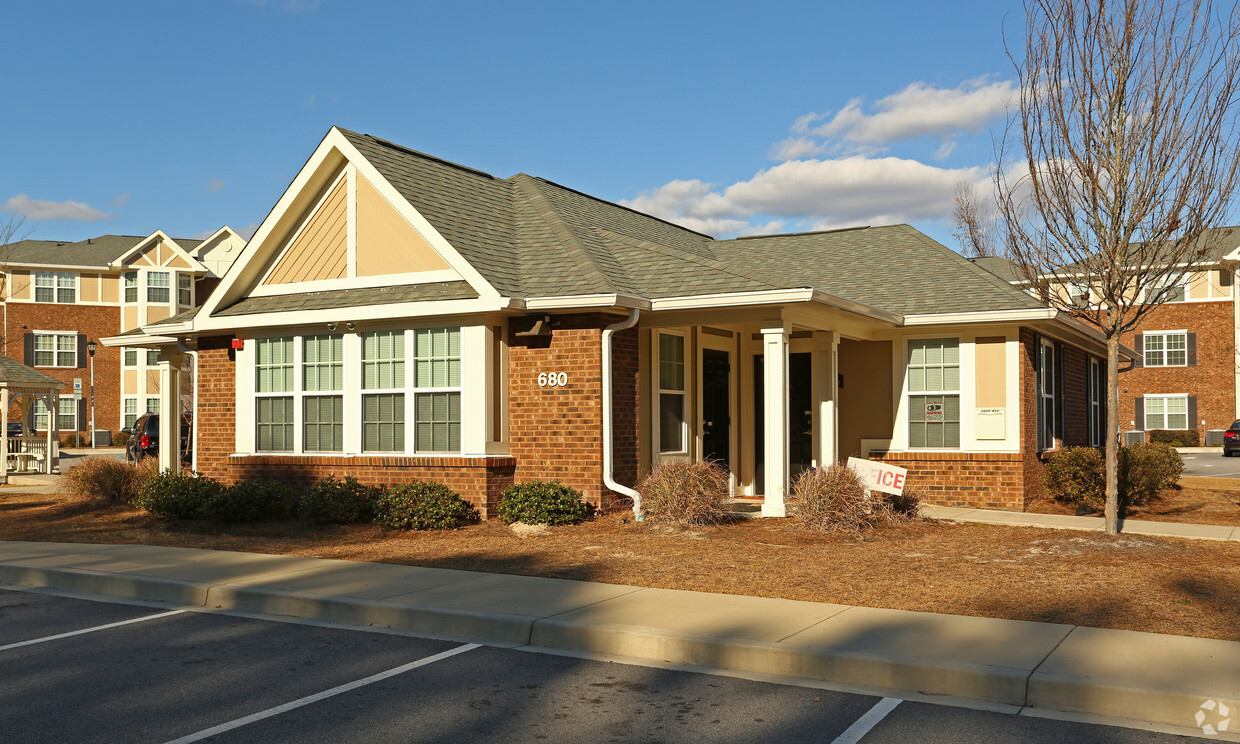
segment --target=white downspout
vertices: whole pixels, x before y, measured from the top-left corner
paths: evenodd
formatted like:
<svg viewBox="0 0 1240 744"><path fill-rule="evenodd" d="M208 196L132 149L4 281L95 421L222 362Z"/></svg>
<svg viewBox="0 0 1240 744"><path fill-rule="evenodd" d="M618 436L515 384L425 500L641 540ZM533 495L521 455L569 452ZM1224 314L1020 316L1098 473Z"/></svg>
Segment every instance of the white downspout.
<svg viewBox="0 0 1240 744"><path fill-rule="evenodd" d="M603 446L602 451L604 484L608 489L631 498L633 502L633 510L635 521L644 521L641 496L636 490L615 482L613 475L613 433L612 410L612 348L611 337L615 332L633 327L638 321L641 309L633 308L626 320L606 327L603 331L601 343L602 359L602 406Z"/></svg>
<svg viewBox="0 0 1240 744"><path fill-rule="evenodd" d="M192 359L191 398L191 409L192 419L190 427L190 436L191 458L190 469L191 473L197 473L197 437L199 424L197 406L197 396L199 372L199 366L198 351L186 348L181 338L176 338L176 347L178 352L187 355ZM178 420L177 437L179 442L179 422ZM178 405L180 392L178 389L177 394Z"/></svg>

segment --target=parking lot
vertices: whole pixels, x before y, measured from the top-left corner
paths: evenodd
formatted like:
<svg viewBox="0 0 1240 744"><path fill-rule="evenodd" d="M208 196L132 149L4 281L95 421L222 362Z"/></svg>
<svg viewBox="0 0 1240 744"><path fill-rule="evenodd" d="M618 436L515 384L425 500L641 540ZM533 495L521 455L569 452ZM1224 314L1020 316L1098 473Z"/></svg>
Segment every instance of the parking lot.
<svg viewBox="0 0 1240 744"><path fill-rule="evenodd" d="M974 742L1171 742L1185 739L1167 734L958 708L713 675L604 662L393 634L80 599L0 588L0 742L454 742L458 741L641 742Z"/></svg>

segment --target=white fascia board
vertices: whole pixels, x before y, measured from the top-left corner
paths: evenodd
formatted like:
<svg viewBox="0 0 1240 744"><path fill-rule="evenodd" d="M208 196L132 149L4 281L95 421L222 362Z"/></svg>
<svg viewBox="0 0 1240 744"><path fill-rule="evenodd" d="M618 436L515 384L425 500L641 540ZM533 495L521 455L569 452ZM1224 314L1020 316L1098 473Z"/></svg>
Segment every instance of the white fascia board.
<svg viewBox="0 0 1240 744"><path fill-rule="evenodd" d="M125 336L102 337L97 340L104 345L110 347L146 347L176 344L178 339L174 337L145 335L139 336L129 335Z"/></svg>
<svg viewBox="0 0 1240 744"><path fill-rule="evenodd" d="M946 324L970 323L1008 322L1052 320L1060 314L1052 308L1029 309L932 314L905 315L903 321L904 326L916 326Z"/></svg>
<svg viewBox="0 0 1240 744"><path fill-rule="evenodd" d="M880 309L823 292L814 289L813 300L817 302L850 312L897 325L902 325L904 318L901 314Z"/></svg>
<svg viewBox="0 0 1240 744"><path fill-rule="evenodd" d="M801 288L786 290L766 290L751 292L726 293L710 295L686 296L656 299L650 302L652 311L669 310L702 309L755 305L781 304L795 302L807 302L813 300L816 291L811 288Z"/></svg>
<svg viewBox="0 0 1240 744"><path fill-rule="evenodd" d="M603 307L613 307L649 309L651 305L649 301L633 296L618 294L594 294L590 295L527 298L520 303L527 310L577 309Z"/></svg>
<svg viewBox="0 0 1240 744"><path fill-rule="evenodd" d="M214 233L199 242L198 246L193 249L196 252L200 251L203 247L209 245L218 238L224 235L231 235L241 239L240 235L228 225L224 225Z"/></svg>
<svg viewBox="0 0 1240 744"><path fill-rule="evenodd" d="M205 335L257 328L267 329L288 326L299 326L332 323L377 321L425 318L440 316L474 314L498 311L508 309L508 304L494 301L487 298L468 300L447 300L426 302L357 306L328 309L304 310L207 318L203 318L201 312L194 319L192 334Z"/></svg>
<svg viewBox="0 0 1240 744"><path fill-rule="evenodd" d="M112 268L107 265L83 265L61 264L42 264L18 262L10 263L6 268L6 271L0 273L11 273L16 270L34 269L39 270L62 271L70 270L79 271L106 272Z"/></svg>
<svg viewBox="0 0 1240 744"><path fill-rule="evenodd" d="M414 229L430 244L432 248L484 298L494 300L499 299L499 293L490 284L446 239L438 230L409 203L348 140L336 127L332 127L324 141L337 148L357 170Z"/></svg>
<svg viewBox="0 0 1240 744"><path fill-rule="evenodd" d="M180 322L173 324L164 323L162 324L152 324L140 327L144 334L166 334L170 333L175 334L185 333L193 330L192 322Z"/></svg>
<svg viewBox="0 0 1240 744"><path fill-rule="evenodd" d="M107 265L111 270L131 267L130 260L148 246L160 240L167 242L179 256L188 262L191 267L190 272L197 274L205 274L207 270L202 264L172 238L161 230L156 231L140 241L132 248L115 260Z"/></svg>

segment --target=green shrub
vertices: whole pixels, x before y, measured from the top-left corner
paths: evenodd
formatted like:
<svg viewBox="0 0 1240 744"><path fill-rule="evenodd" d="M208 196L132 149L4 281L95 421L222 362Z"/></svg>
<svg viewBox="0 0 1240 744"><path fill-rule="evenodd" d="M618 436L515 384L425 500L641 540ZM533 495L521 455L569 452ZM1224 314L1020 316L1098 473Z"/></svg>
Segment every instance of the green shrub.
<svg viewBox="0 0 1240 744"><path fill-rule="evenodd" d="M70 448L89 447L89 438L76 432L70 432L62 436L60 440L60 446L63 448Z"/></svg>
<svg viewBox="0 0 1240 744"><path fill-rule="evenodd" d="M1149 443L1158 443L1165 444L1175 447L1196 447L1200 445L1199 431L1195 430L1150 430L1149 435Z"/></svg>
<svg viewBox="0 0 1240 744"><path fill-rule="evenodd" d="M499 518L506 524L521 522L529 524L565 525L577 524L594 516L594 507L582 501L582 493L557 482L534 481L510 486L503 491L497 510Z"/></svg>
<svg viewBox="0 0 1240 744"><path fill-rule="evenodd" d="M1160 443L1140 443L1121 448L1119 460L1119 489L1124 502L1129 505L1140 505L1157 496L1159 492L1174 485L1182 474L1184 468L1182 459L1171 445Z"/></svg>
<svg viewBox="0 0 1240 744"><path fill-rule="evenodd" d="M221 489L206 499L201 508L201 518L221 523L244 523L286 520L294 516L297 505L297 499L293 491L287 486L278 482L260 478L240 482L232 486Z"/></svg>
<svg viewBox="0 0 1240 744"><path fill-rule="evenodd" d="M378 499L375 508L375 522L390 529L416 530L451 529L477 523L480 519L476 509L445 485L432 482L415 481L393 487Z"/></svg>
<svg viewBox="0 0 1240 744"><path fill-rule="evenodd" d="M112 447L124 447L127 443L131 435L127 433L118 431L112 433Z"/></svg>
<svg viewBox="0 0 1240 744"><path fill-rule="evenodd" d="M652 521L685 524L718 524L728 517L726 502L730 495L728 471L717 463L708 461L679 461L661 465L646 475L635 489L641 494L644 514Z"/></svg>
<svg viewBox="0 0 1240 744"><path fill-rule="evenodd" d="M336 480L333 474L316 483L312 489L302 497L298 513L302 519L319 524L349 524L367 522L374 520L376 502L383 494L383 488L363 485L350 475L341 480Z"/></svg>
<svg viewBox="0 0 1240 744"><path fill-rule="evenodd" d="M166 471L152 476L141 486L138 496L133 503L138 507L169 519L196 519L201 517L204 505L218 494L222 489L221 484L211 478L186 472L174 473Z"/></svg>
<svg viewBox="0 0 1240 744"><path fill-rule="evenodd" d="M88 457L66 471L61 479L62 488L69 494L85 500L123 504L133 502L137 497L143 484L158 472L157 463L152 457L137 464L131 464L115 457Z"/></svg>
<svg viewBox="0 0 1240 744"><path fill-rule="evenodd" d="M1047 463L1044 484L1048 495L1060 502L1076 505L1084 504L1096 509L1102 508L1105 504L1105 469L1103 455L1096 449L1088 447L1063 447L1052 454Z"/></svg>

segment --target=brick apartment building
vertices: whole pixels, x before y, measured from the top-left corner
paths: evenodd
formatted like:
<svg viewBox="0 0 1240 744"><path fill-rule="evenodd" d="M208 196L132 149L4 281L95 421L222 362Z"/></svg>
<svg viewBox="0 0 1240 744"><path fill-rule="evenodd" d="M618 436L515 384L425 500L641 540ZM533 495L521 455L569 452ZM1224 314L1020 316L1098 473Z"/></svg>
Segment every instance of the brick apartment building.
<svg viewBox="0 0 1240 744"><path fill-rule="evenodd" d="M58 421L60 432L85 432L89 429L91 362L88 345L96 341L94 360L95 429L115 431L132 424L140 413L159 408L158 350L111 347L96 343L101 339L162 320L199 305L207 297L246 241L226 226L204 240L174 239L159 231L145 237L106 235L78 242L27 240L0 246L0 260L3 264L3 335L0 339L0 352L66 383L59 399ZM39 431L48 429L47 408L39 401L30 413ZM75 399L74 380L81 380L82 399ZM22 418L26 412L12 411L10 419Z"/></svg>
<svg viewBox="0 0 1240 744"><path fill-rule="evenodd" d="M754 498L766 516L783 516L789 481L804 469L859 454L908 466L911 482L939 503L1020 509L1038 492L1045 453L1098 436L1101 389L1087 371L1106 353L1100 336L906 225L719 240L524 173L502 179L365 135L332 127L203 306L105 343L161 350L159 372L174 381L183 355L197 358L194 469L226 482L262 475L302 486L329 473L384 484L427 478L449 484L488 515L506 484L534 479L561 480L603 507L624 503L640 473L672 461L711 458L729 467L738 496Z"/></svg>

